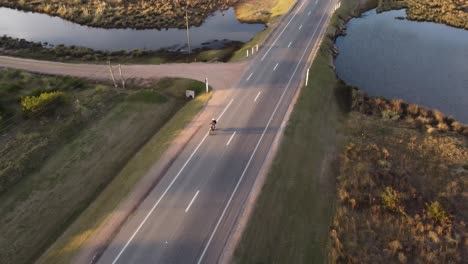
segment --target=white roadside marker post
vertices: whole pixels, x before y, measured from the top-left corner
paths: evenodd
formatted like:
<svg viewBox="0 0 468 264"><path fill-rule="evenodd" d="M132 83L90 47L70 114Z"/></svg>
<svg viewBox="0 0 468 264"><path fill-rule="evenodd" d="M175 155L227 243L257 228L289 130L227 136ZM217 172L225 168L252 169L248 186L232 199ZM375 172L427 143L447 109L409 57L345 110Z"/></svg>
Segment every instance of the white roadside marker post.
<svg viewBox="0 0 468 264"><path fill-rule="evenodd" d="M259 49L259 45L257 43L256 48L257 53Z"/></svg>
<svg viewBox="0 0 468 264"><path fill-rule="evenodd" d="M309 74L309 69L308 67L306 75L306 79L305 86L308 86Z"/></svg>
<svg viewBox="0 0 468 264"><path fill-rule="evenodd" d="M249 49L247 49L246 52L246 56L248 59L249 55Z"/></svg>
<svg viewBox="0 0 468 264"><path fill-rule="evenodd" d="M209 82L207 76L205 80L206 88L206 93L210 92L209 91Z"/></svg>

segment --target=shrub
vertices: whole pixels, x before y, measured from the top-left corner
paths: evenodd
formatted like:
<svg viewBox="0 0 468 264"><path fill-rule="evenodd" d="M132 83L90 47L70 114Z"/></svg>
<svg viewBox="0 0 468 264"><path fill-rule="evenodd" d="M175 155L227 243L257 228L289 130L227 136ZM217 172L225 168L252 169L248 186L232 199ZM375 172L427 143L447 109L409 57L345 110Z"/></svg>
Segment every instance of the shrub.
<svg viewBox="0 0 468 264"><path fill-rule="evenodd" d="M426 204L427 210L428 212L428 216L432 218L441 223L444 223L448 221L449 219L447 215L447 214L438 201L434 202L433 201L430 205Z"/></svg>
<svg viewBox="0 0 468 264"><path fill-rule="evenodd" d="M437 126L438 131L443 132L447 132L449 130L449 126L445 123L439 123Z"/></svg>
<svg viewBox="0 0 468 264"><path fill-rule="evenodd" d="M38 96L26 96L21 99L21 104L23 113L27 115L43 113L47 110L52 109L62 101L66 93L58 91L53 92L48 92L42 93Z"/></svg>
<svg viewBox="0 0 468 264"><path fill-rule="evenodd" d="M415 117L419 115L420 107L416 104L410 104L408 107L408 113L409 113Z"/></svg>
<svg viewBox="0 0 468 264"><path fill-rule="evenodd" d="M445 123L445 118L446 118L444 114L438 110L434 110L433 113L435 118L438 122L439 123Z"/></svg>
<svg viewBox="0 0 468 264"><path fill-rule="evenodd" d="M399 205L400 200L398 194L392 187L388 186L380 196L383 206L387 209L393 212L404 214L404 212L403 208Z"/></svg>

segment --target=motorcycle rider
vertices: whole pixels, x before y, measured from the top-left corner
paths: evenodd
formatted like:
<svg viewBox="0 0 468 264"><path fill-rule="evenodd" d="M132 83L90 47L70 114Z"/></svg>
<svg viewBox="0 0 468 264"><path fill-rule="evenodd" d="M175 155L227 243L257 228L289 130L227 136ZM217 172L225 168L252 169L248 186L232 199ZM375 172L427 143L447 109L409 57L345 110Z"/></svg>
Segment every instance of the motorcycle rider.
<svg viewBox="0 0 468 264"><path fill-rule="evenodd" d="M212 129L213 131L215 129L217 124L217 120L214 118L212 118L210 125L210 126Z"/></svg>

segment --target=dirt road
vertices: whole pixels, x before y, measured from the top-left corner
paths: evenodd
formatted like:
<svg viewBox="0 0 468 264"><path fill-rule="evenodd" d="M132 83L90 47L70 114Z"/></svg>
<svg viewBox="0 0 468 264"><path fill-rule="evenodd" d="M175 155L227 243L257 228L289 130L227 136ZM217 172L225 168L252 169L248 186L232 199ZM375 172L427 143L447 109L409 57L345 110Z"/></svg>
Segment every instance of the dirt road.
<svg viewBox="0 0 468 264"><path fill-rule="evenodd" d="M218 90L225 89L238 81L244 68L248 64L244 63L192 63L190 64L173 64L151 65L122 65L122 71L124 79L158 79L164 77L181 77L204 81L207 76L211 85ZM36 60L17 58L5 56L0 56L0 67L4 67L46 74L63 75L102 80L111 80L111 76L110 71L107 65L91 64L75 64ZM118 67L114 64L113 69L116 80L119 82L120 78Z"/></svg>

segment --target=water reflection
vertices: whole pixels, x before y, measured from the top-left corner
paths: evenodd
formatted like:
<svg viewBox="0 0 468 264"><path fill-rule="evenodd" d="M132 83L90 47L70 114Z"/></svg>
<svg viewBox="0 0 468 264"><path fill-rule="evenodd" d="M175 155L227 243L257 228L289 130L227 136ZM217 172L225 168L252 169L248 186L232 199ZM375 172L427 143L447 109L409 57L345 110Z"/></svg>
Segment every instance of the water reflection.
<svg viewBox="0 0 468 264"><path fill-rule="evenodd" d="M468 124L468 31L434 23L399 20L394 17L405 17L405 10L392 11L378 14L373 10L364 14L364 18L352 19L347 26L347 36L336 39L340 53L336 61L338 75L349 84L356 85L372 95L390 98L400 98L412 103L422 104L428 107L438 109Z"/></svg>
<svg viewBox="0 0 468 264"><path fill-rule="evenodd" d="M186 34L185 30L176 29L160 30L108 29L86 27L70 22L57 17L52 17L43 14L24 12L6 8L0 8L0 35L5 35L17 38L23 38L30 41L43 42L47 42L55 45L60 44L82 46L95 49L106 50L158 49L172 47L178 48L186 45ZM244 24L239 22L236 18L235 13L233 8L223 12L219 11L207 19L203 25L199 27L190 28L192 47L199 47L206 42L211 42L215 40L248 41L266 27L261 24Z"/></svg>

